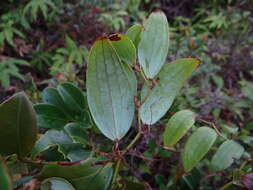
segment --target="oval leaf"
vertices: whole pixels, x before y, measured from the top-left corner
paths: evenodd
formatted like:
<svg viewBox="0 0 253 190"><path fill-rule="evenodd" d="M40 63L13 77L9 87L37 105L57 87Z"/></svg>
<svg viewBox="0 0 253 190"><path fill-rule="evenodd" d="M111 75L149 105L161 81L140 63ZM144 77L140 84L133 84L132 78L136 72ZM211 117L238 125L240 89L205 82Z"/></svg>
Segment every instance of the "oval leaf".
<svg viewBox="0 0 253 190"><path fill-rule="evenodd" d="M194 168L198 163L205 155L208 152L215 141L217 136L216 132L212 129L207 127L200 127L191 135L187 141L183 151L182 158L183 163L185 171L187 172Z"/></svg>
<svg viewBox="0 0 253 190"><path fill-rule="evenodd" d="M110 36L109 35L109 39L116 51L118 55L121 60L122 61L129 64L129 65L133 65L133 64L136 59L136 49L133 43L126 35L118 34L114 34Z"/></svg>
<svg viewBox="0 0 253 190"><path fill-rule="evenodd" d="M53 178L49 178L45 180L41 183L41 190L75 190L73 186L66 180L65 179L56 177L51 177Z"/></svg>
<svg viewBox="0 0 253 190"><path fill-rule="evenodd" d="M169 147L173 146L174 144L178 142L193 125L195 121L195 114L192 112L188 110L182 110L173 115L168 122L164 133L164 146Z"/></svg>
<svg viewBox="0 0 253 190"><path fill-rule="evenodd" d="M95 190L106 190L108 187L110 183L112 175L112 164L108 164L104 166L91 166L92 161L93 162L94 162L98 161L94 159L89 159L82 162L73 165L61 164L51 164L44 166L42 171L41 172L38 177L39 180L43 180L52 177L58 177L66 179L73 187L79 190L88 190L86 189Z"/></svg>
<svg viewBox="0 0 253 190"><path fill-rule="evenodd" d="M216 153L214 155L211 162L211 167L214 172L223 170L227 168L233 163L234 159L239 159L242 155L244 151L244 149L241 145L236 142L232 140L228 140L221 144Z"/></svg>
<svg viewBox="0 0 253 190"><path fill-rule="evenodd" d="M4 156L13 154L17 154L21 157L27 156L30 152L35 144L37 131L36 120L36 116L35 112L31 103L27 97L22 91L13 96L9 99L4 102L0 105L0 154Z"/></svg>
<svg viewBox="0 0 253 190"><path fill-rule="evenodd" d="M111 44L108 38L103 38L96 41L92 48L90 53L89 60L87 75L87 92L88 104L92 115L94 120L98 127L104 135L112 140L120 139L126 134L130 127L133 119L135 106L134 105L134 96L136 93L137 87L135 75L128 65L121 62L117 54Z"/></svg>
<svg viewBox="0 0 253 190"><path fill-rule="evenodd" d="M126 33L126 34L129 38L134 44L136 48L138 47L141 37L141 33L143 29L143 26L141 25L134 25L128 29Z"/></svg>
<svg viewBox="0 0 253 190"><path fill-rule="evenodd" d="M6 166L3 161L0 160L0 189L3 190L11 190L12 188L11 178L10 177Z"/></svg>
<svg viewBox="0 0 253 190"><path fill-rule="evenodd" d="M183 59L179 59L164 66L161 71L158 75L159 80L156 84L154 88L152 89L147 85L144 86L142 90L141 98L144 102L140 109L140 115L143 122L150 125L158 121L168 110L172 104L174 100L176 95L183 85L184 83L189 77L194 70L199 64L201 62L197 59L191 58L187 58Z"/></svg>
<svg viewBox="0 0 253 190"><path fill-rule="evenodd" d="M148 78L154 78L159 72L165 62L168 53L169 43L169 29L167 19L164 13L160 11L159 12L155 12L151 14L144 25L144 29L142 33L141 34L141 39L138 48L138 56L139 62L145 74Z"/></svg>

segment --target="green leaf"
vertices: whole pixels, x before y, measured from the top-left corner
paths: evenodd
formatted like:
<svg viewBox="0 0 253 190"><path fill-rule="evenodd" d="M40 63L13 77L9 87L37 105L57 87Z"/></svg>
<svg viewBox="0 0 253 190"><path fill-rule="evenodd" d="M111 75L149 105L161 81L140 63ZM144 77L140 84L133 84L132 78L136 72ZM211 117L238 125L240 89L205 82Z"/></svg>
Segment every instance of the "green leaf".
<svg viewBox="0 0 253 190"><path fill-rule="evenodd" d="M34 104L34 108L37 113L37 115L38 125L42 127L56 129L62 129L68 122L69 121L67 117L63 111L54 105L50 104L36 104L35 106Z"/></svg>
<svg viewBox="0 0 253 190"><path fill-rule="evenodd" d="M45 180L41 183L41 190L75 190L73 186L66 180L62 178L54 177L50 178L49 178Z"/></svg>
<svg viewBox="0 0 253 190"><path fill-rule="evenodd" d="M85 98L81 90L72 84L70 83L61 83L63 84L59 85L57 89L63 100L68 109L69 110L73 113L78 114L82 114L86 106Z"/></svg>
<svg viewBox="0 0 253 190"><path fill-rule="evenodd" d="M121 62L117 54L111 44L108 38L102 38L96 41L91 50L89 60L87 75L87 95L89 107L94 120L98 127L105 136L112 140L121 139L128 131L131 125L134 115L135 106L134 105L134 99L137 89L137 82L134 73L129 66L129 65Z"/></svg>
<svg viewBox="0 0 253 190"><path fill-rule="evenodd" d="M63 111L67 116L68 114L69 116L70 112L64 102L62 98L57 89L49 87L44 90L43 89L42 98L43 102L48 103L46 104L51 104L57 107ZM74 114L72 113L71 113L72 115Z"/></svg>
<svg viewBox="0 0 253 190"><path fill-rule="evenodd" d="M205 155L210 149L212 145L213 145L215 141L217 136L216 132L212 129L207 127L200 127L191 135L187 141L183 151L182 158L183 163L185 171L187 172L194 168L198 163Z"/></svg>
<svg viewBox="0 0 253 190"><path fill-rule="evenodd" d="M83 146L83 145L79 143L75 143L73 140L65 131L61 130L60 131L52 129L52 130L47 131L37 142L32 152L33 156L48 149L51 147L57 146L58 147L58 151L62 154L65 159L67 158L71 161L77 161L86 158L90 156L90 151L85 150Z"/></svg>
<svg viewBox="0 0 253 190"><path fill-rule="evenodd" d="M151 84L147 85L147 83L143 88L141 94L141 98L143 103L140 109L140 113L141 119L144 123L151 125L158 121L161 117L165 115L165 114L172 104L178 92L194 70L198 66L200 62L198 59L190 58L183 59L179 59L170 63L165 65L160 72L156 78L160 78L153 89L150 88Z"/></svg>
<svg viewBox="0 0 253 190"><path fill-rule="evenodd" d="M170 147L177 143L186 133L193 125L195 121L195 114L192 112L188 110L182 110L173 115L168 122L164 133L164 146L169 147Z"/></svg>
<svg viewBox="0 0 253 190"><path fill-rule="evenodd" d="M138 48L138 54L139 62L145 74L148 78L153 78L157 75L164 64L168 53L169 43L169 28L168 24L167 19L164 13L159 11L160 12L155 12L151 14L144 25L144 28L141 34L141 39Z"/></svg>
<svg viewBox="0 0 253 190"><path fill-rule="evenodd" d="M133 65L136 59L136 49L133 43L126 35L118 34L114 34L110 36L109 35L109 39L116 51L116 52L121 60L121 61L130 64L128 65Z"/></svg>
<svg viewBox="0 0 253 190"><path fill-rule="evenodd" d="M44 135L43 134L40 138L36 143L36 144L34 147L32 154L35 155L53 146L58 145L62 145L71 144L73 143L71 138L65 133L66 132L62 130L58 130L50 129L52 130L48 130Z"/></svg>
<svg viewBox="0 0 253 190"><path fill-rule="evenodd" d="M78 190L88 190L86 189L95 190L106 190L108 187L110 183L112 175L112 164L110 163L104 166L92 166L91 164L92 162L96 162L98 160L93 159L89 159L84 161L77 164L72 165L64 164L51 164L44 166L41 172L38 177L38 179L42 181L43 180L52 177L58 177L63 178L73 185L72 186Z"/></svg>
<svg viewBox="0 0 253 190"><path fill-rule="evenodd" d="M236 142L232 140L228 140L221 144L216 153L214 155L212 159L211 164L212 171L216 172L219 171L223 170L229 167L234 161L234 159L239 159L242 155L244 151L244 149L241 145Z"/></svg>
<svg viewBox="0 0 253 190"><path fill-rule="evenodd" d="M0 189L3 190L11 190L12 188L11 178L10 177L6 166L2 160L0 160Z"/></svg>
<svg viewBox="0 0 253 190"><path fill-rule="evenodd" d="M7 156L13 154L17 154L21 157L24 157L31 152L36 140L37 129L36 122L36 116L35 112L31 103L27 97L24 92L21 92L16 94L1 104L0 105L0 155Z"/></svg>
<svg viewBox="0 0 253 190"><path fill-rule="evenodd" d="M78 123L71 123L67 124L64 128L65 130L75 143L80 143L84 145L86 145L87 144L89 139L88 135L85 131L85 128L81 125Z"/></svg>
<svg viewBox="0 0 253 190"><path fill-rule="evenodd" d="M141 33L143 29L143 26L141 25L134 25L128 29L126 33L126 34L131 41L132 39L132 41L137 49L141 38Z"/></svg>

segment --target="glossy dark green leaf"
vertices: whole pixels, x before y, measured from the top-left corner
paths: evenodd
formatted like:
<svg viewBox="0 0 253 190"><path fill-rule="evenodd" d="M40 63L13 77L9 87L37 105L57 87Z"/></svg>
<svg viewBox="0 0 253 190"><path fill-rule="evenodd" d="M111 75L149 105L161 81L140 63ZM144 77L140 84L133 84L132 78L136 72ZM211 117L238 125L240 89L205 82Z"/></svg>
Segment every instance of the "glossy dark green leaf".
<svg viewBox="0 0 253 190"><path fill-rule="evenodd" d="M40 138L37 142L32 152L33 156L48 149L51 147L57 146L58 147L58 151L63 155L65 159L67 158L71 161L75 161L80 160L86 158L90 155L90 151L85 150L82 144L78 143L77 143L63 130L53 130L53 129L48 131L43 135Z"/></svg>
<svg viewBox="0 0 253 190"><path fill-rule="evenodd" d="M114 34L110 36L109 35L109 39L116 51L118 55L122 61L129 64L129 65L133 65L136 59L136 49L133 43L126 35L120 34Z"/></svg>
<svg viewBox="0 0 253 190"><path fill-rule="evenodd" d="M196 69L200 62L198 59L190 58L183 59L179 59L164 66L156 78L159 78L154 88L151 89L150 86L153 84L145 85L142 90L141 97L143 103L140 109L140 113L141 119L144 123L149 124L153 124L159 120L163 116L164 116L172 104L178 92L181 88L186 80L190 77L191 73Z"/></svg>
<svg viewBox="0 0 253 190"><path fill-rule="evenodd" d="M128 131L131 125L134 115L135 106L134 105L134 98L137 88L136 79L134 73L129 66L129 65L121 62L116 52L108 38L102 38L97 40L93 46L90 53L87 75L87 95L89 107L94 120L100 130L104 135L112 140L121 139Z"/></svg>
<svg viewBox="0 0 253 190"><path fill-rule="evenodd" d="M16 94L1 104L0 105L0 155L6 156L13 154L17 154L21 157L24 157L28 155L32 149L35 143L36 139L37 130L36 121L36 116L35 112L31 103L27 97L23 92L21 92Z"/></svg>
<svg viewBox="0 0 253 190"><path fill-rule="evenodd" d="M82 114L86 106L85 98L81 90L77 87L71 83L62 83L57 87L58 91L62 98L64 102L68 109L69 110L73 113L78 114Z"/></svg>
<svg viewBox="0 0 253 190"><path fill-rule="evenodd" d="M92 166L91 164L92 162L96 162L98 160L93 159L89 159L80 163L72 165L62 164L51 164L44 166L42 171L41 172L38 177L38 179L42 181L48 178L53 177L58 177L63 178L73 185L72 186L78 190L85 190L89 189L96 190L106 190L108 187L110 183L112 175L112 164L108 164L104 166Z"/></svg>
<svg viewBox="0 0 253 190"><path fill-rule="evenodd" d="M221 144L217 151L214 155L211 162L211 167L214 172L223 170L229 167L234 161L234 159L239 159L242 155L244 151L244 149L241 145L236 142L232 140L228 140Z"/></svg>
<svg viewBox="0 0 253 190"><path fill-rule="evenodd" d="M88 142L89 138L87 132L86 132L84 127L78 123L71 123L67 124L64 128L65 130L75 143L80 143L84 145L86 145Z"/></svg>
<svg viewBox="0 0 253 190"><path fill-rule="evenodd" d="M44 103L51 104L57 107L62 110L65 114L69 116L69 113L72 118L73 114L74 113L70 113L70 111L66 105L65 104L61 96L56 88L53 88L49 87L45 89L44 89L42 94L42 98Z"/></svg>
<svg viewBox="0 0 253 190"><path fill-rule="evenodd" d="M0 189L3 190L12 190L12 186L11 179L8 172L7 168L3 161L2 161L0 157Z"/></svg>
<svg viewBox="0 0 253 190"><path fill-rule="evenodd" d="M144 28L141 34L141 39L138 48L138 56L139 62L147 78L153 78L157 75L164 64L168 53L169 43L169 28L166 16L163 12L159 11L160 12L156 12L152 13L144 24Z"/></svg>
<svg viewBox="0 0 253 190"><path fill-rule="evenodd" d="M213 129L206 127L200 127L190 136L185 145L182 155L182 159L185 171L187 172L194 168L205 155L210 149L214 143L216 139L217 135L215 131Z"/></svg>
<svg viewBox="0 0 253 190"><path fill-rule="evenodd" d="M134 44L137 49L141 38L141 33L143 29L143 26L141 25L134 25L128 29L126 33L126 34L129 38Z"/></svg>
<svg viewBox="0 0 253 190"><path fill-rule="evenodd" d="M54 177L50 178L49 178L45 180L41 183L41 190L75 190L73 186L66 180L62 178Z"/></svg>
<svg viewBox="0 0 253 190"><path fill-rule="evenodd" d="M173 115L170 119L166 125L166 128L164 134L164 146L169 147L173 146L176 143L180 140L193 125L195 121L195 114L189 110L182 110Z"/></svg>
<svg viewBox="0 0 253 190"><path fill-rule="evenodd" d="M52 130L48 130L45 134L44 133L36 143L33 150L33 155L35 155L51 147L56 145L60 145L64 144L64 145L68 144L72 144L73 142L71 138L65 133L66 132L62 130L58 130L50 129Z"/></svg>
<svg viewBox="0 0 253 190"><path fill-rule="evenodd" d="M34 108L37 113L37 117L38 125L41 127L55 129L60 129L64 127L68 122L69 121L67 117L63 111L54 105L50 104L36 104L35 106L34 104Z"/></svg>

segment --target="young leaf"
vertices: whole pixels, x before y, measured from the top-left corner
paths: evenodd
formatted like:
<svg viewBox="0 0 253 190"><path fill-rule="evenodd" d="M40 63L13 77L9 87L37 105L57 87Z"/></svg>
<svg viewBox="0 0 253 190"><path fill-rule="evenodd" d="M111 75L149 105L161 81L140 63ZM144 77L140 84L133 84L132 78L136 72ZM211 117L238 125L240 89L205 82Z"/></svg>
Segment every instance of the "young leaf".
<svg viewBox="0 0 253 190"><path fill-rule="evenodd" d="M41 190L75 190L73 186L66 180L62 178L54 177L50 178L49 178L45 180L41 183Z"/></svg>
<svg viewBox="0 0 253 190"><path fill-rule="evenodd" d="M241 145L236 142L232 140L228 140L221 144L216 153L214 155L212 159L211 164L212 171L216 172L219 171L223 170L227 168L233 163L234 159L239 159L242 155L244 151L244 149Z"/></svg>
<svg viewBox="0 0 253 190"><path fill-rule="evenodd" d="M110 163L104 166L92 166L91 164L92 162L96 162L98 160L93 159L89 159L79 163L70 165L64 164L51 164L44 166L43 170L41 172L38 177L38 179L42 181L42 180L53 177L58 177L63 178L69 182L75 188L79 190L88 190L86 189L95 190L106 190L108 187L110 183L112 175L112 164Z"/></svg>
<svg viewBox="0 0 253 190"><path fill-rule="evenodd" d="M189 78L191 74L194 70L198 66L200 62L198 59L190 58L183 59L179 59L164 66L160 72L157 77L159 79L156 83L154 88L150 90L150 86L146 85L143 88L141 94L141 98L144 102L140 108L140 112L141 120L145 123L150 125L156 122L165 114L172 104L174 100L176 95L183 85L185 81Z"/></svg>
<svg viewBox="0 0 253 190"><path fill-rule="evenodd" d="M108 38L104 37L96 41L91 50L89 60L87 75L87 95L89 107L94 120L98 127L104 135L112 140L121 139L128 131L131 125L134 115L134 95L136 94L137 86L135 75L128 65L121 62L116 52Z"/></svg>
<svg viewBox="0 0 253 190"><path fill-rule="evenodd" d="M132 41L137 49L138 46L141 38L141 33L143 29L143 26L141 25L134 25L128 29L126 33L126 34L131 41L132 39Z"/></svg>
<svg viewBox="0 0 253 190"><path fill-rule="evenodd" d="M187 172L189 171L197 165L200 160L204 157L207 152L208 152L215 141L217 136L216 132L212 129L207 127L200 127L191 135L187 141L183 151L182 158L183 163L185 171Z"/></svg>
<svg viewBox="0 0 253 190"><path fill-rule="evenodd" d="M136 51L135 47L133 43L126 35L118 34L114 34L110 36L109 35L109 39L116 51L116 52L121 60L122 61L129 64L129 65L133 65L133 64L136 59Z"/></svg>
<svg viewBox="0 0 253 190"><path fill-rule="evenodd" d="M170 147L177 143L185 134L190 127L192 127L195 121L195 114L192 112L188 110L182 110L173 115L168 122L164 133L164 146Z"/></svg>
<svg viewBox="0 0 253 190"><path fill-rule="evenodd" d="M144 28L141 34L141 39L138 48L138 58L141 66L145 74L148 78L154 78L159 72L165 62L168 53L169 43L169 28L166 16L163 12L159 11L160 12L155 12L151 14L144 25Z"/></svg>
<svg viewBox="0 0 253 190"><path fill-rule="evenodd" d="M30 152L35 144L37 131L36 116L35 112L31 103L27 97L24 92L21 92L16 94L1 104L0 105L0 155L7 156L13 154L17 154L21 157L27 156Z"/></svg>
<svg viewBox="0 0 253 190"><path fill-rule="evenodd" d="M12 185L10 176L9 176L7 168L3 161L2 161L0 157L0 189L3 190L10 190L12 189Z"/></svg>

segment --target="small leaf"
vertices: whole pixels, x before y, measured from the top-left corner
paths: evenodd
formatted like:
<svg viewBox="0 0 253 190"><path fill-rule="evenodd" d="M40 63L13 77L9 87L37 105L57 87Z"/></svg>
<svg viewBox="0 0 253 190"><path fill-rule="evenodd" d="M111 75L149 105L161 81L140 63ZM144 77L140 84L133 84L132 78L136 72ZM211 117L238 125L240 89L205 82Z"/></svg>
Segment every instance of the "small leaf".
<svg viewBox="0 0 253 190"><path fill-rule="evenodd" d="M12 188L11 178L10 177L6 166L2 160L0 158L0 189L3 190L11 190Z"/></svg>
<svg viewBox="0 0 253 190"><path fill-rule="evenodd" d="M129 65L121 62L117 54L111 44L108 38L104 37L96 41L91 50L89 60L87 75L87 95L89 107L94 120L98 127L104 135L112 140L121 139L128 131L131 125L134 115L135 106L134 105L134 98L137 88L137 82L134 74Z"/></svg>
<svg viewBox="0 0 253 190"><path fill-rule="evenodd" d="M210 149L212 145L213 145L215 141L217 136L216 132L212 129L207 127L200 127L191 135L187 141L183 151L182 158L183 163L185 171L187 172L194 168L198 163L205 155Z"/></svg>
<svg viewBox="0 0 253 190"><path fill-rule="evenodd" d="M73 186L66 180L62 178L54 177L50 178L49 178L45 180L41 183L41 190L75 190Z"/></svg>
<svg viewBox="0 0 253 190"><path fill-rule="evenodd" d="M236 142L232 140L228 140L221 144L216 153L214 155L212 159L211 164L212 171L216 172L219 171L223 170L229 167L234 161L234 159L239 159L242 155L244 151L244 149L241 145Z"/></svg>
<svg viewBox="0 0 253 190"><path fill-rule="evenodd" d="M151 14L144 25L144 28L141 34L141 39L138 48L138 56L140 64L145 74L148 78L153 78L157 75L164 64L168 53L169 43L169 28L166 16L163 12L159 11L160 12L155 12Z"/></svg>
<svg viewBox="0 0 253 190"><path fill-rule="evenodd" d="M37 115L38 125L42 127L54 129L60 129L64 127L68 122L69 121L67 117L63 111L54 105L50 104L36 104L35 106L34 104L34 108L37 113Z"/></svg>
<svg viewBox="0 0 253 190"><path fill-rule="evenodd" d="M136 48L138 47L141 37L141 33L143 29L143 26L141 25L134 25L128 29L126 33L126 34L129 38L134 44Z"/></svg>
<svg viewBox="0 0 253 190"><path fill-rule="evenodd" d="M108 187L110 183L112 175L112 164L110 163L104 166L92 166L91 164L92 162L96 162L98 160L93 159L89 159L73 165L67 165L55 164L51 164L44 166L40 174L39 173L38 179L42 181L43 180L52 177L58 177L63 178L69 182L72 186L78 190L88 190L86 189L94 190L106 190Z"/></svg>
<svg viewBox="0 0 253 190"><path fill-rule="evenodd" d="M136 49L133 43L126 35L118 34L114 34L110 36L109 35L109 39L116 51L116 52L121 60L124 62L130 64L128 65L133 65L133 64L136 59Z"/></svg>
<svg viewBox="0 0 253 190"><path fill-rule="evenodd" d="M253 173L249 173L251 174L247 174L242 177L242 182L244 185L248 190L252 190L253 188Z"/></svg>
<svg viewBox="0 0 253 190"><path fill-rule="evenodd" d="M193 125L195 121L195 114L192 112L188 110L182 110L173 115L168 122L164 133L164 146L170 147L177 143L186 133Z"/></svg>
<svg viewBox="0 0 253 190"><path fill-rule="evenodd" d="M190 58L183 59L179 59L164 66L158 75L159 80L156 83L154 88L150 89L151 84L147 85L147 83L143 88L141 94L141 98L144 103L142 105L140 109L140 113L141 119L144 123L151 125L158 121L168 110L172 104L178 92L194 70L198 66L200 62L198 59Z"/></svg>
<svg viewBox="0 0 253 190"><path fill-rule="evenodd" d="M7 156L13 154L17 154L21 157L24 157L31 152L36 140L37 129L36 122L36 116L35 112L31 103L27 97L23 92L21 92L16 94L1 104L0 105L0 155Z"/></svg>

